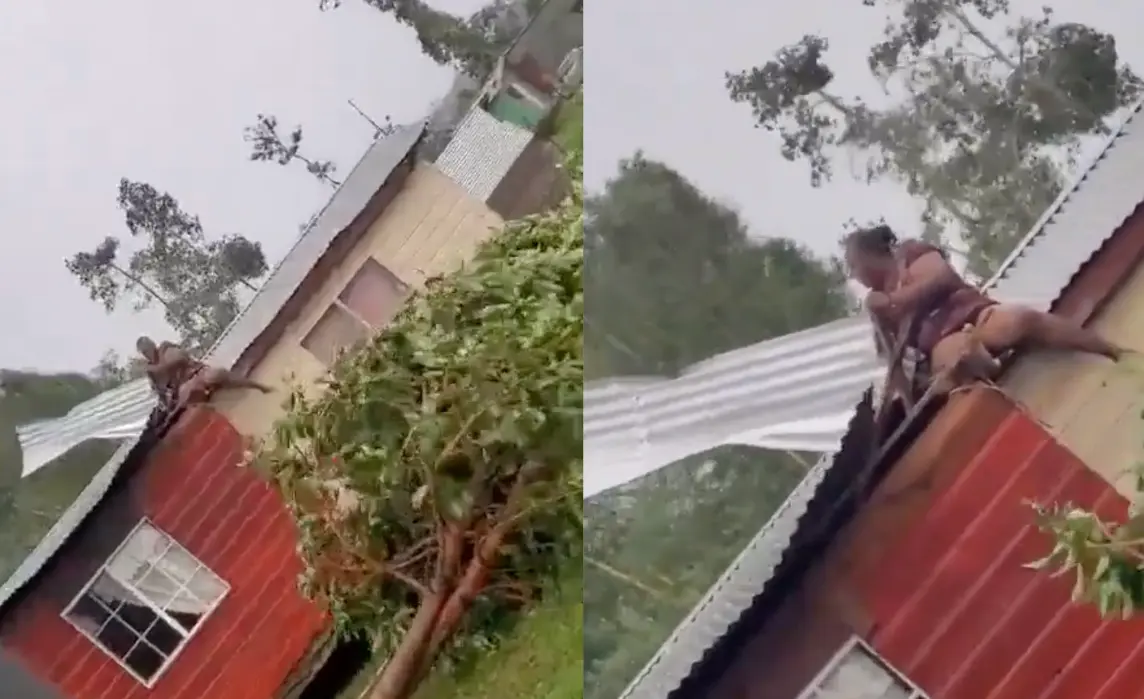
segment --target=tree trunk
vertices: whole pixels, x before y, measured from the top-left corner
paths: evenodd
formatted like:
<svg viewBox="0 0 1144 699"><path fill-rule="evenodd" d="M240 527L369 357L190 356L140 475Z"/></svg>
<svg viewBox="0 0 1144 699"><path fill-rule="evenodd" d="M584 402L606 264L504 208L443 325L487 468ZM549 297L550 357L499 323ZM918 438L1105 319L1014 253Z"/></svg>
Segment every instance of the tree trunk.
<svg viewBox="0 0 1144 699"><path fill-rule="evenodd" d="M471 560L455 589L445 602L437 619L429 646L435 655L458 629L475 600L484 590L490 581L491 573L489 565L478 555Z"/></svg>
<svg viewBox="0 0 1144 699"><path fill-rule="evenodd" d="M972 227L975 223L972 218L963 212L954 201L931 190L932 195L946 210L966 227ZM845 120L854 116L852 110L839 98L821 89L818 93L825 103L836 110ZM881 142L881 147L892 154L895 154L895 144L891 142Z"/></svg>
<svg viewBox="0 0 1144 699"><path fill-rule="evenodd" d="M997 44L986 36L958 6L946 6L946 12L972 36L980 42L995 57L1015 73L1021 73L1022 67ZM1035 75L1028 75L1032 82L1041 88L1049 92L1063 107L1076 109L1097 120L1098 128L1103 132L1108 128L1103 119L1098 119L1096 114L1085 104L1077 102L1061 91L1058 86Z"/></svg>
<svg viewBox="0 0 1144 699"><path fill-rule="evenodd" d="M116 264L112 264L111 268L120 274L131 283L136 285L147 294L169 310L171 304L162 295L139 277L129 272Z"/></svg>
<svg viewBox="0 0 1144 699"><path fill-rule="evenodd" d="M387 661L369 693L370 699L408 699L421 675L421 669L427 665L427 657L446 599L440 594L423 599L411 625L395 652Z"/></svg>

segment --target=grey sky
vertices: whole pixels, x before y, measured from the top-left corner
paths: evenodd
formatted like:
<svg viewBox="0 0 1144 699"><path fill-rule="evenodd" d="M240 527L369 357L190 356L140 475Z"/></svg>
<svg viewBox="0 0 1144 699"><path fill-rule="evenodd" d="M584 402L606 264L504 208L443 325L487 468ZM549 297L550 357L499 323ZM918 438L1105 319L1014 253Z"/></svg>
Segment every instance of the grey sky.
<svg viewBox="0 0 1144 699"><path fill-rule="evenodd" d="M795 3L762 3L739 0L626 0L594 3L587 11L586 68L589 84L585 108L586 186L596 188L615 172L617 162L639 148L679 170L709 194L737 208L757 235L781 235L799 239L822 253L833 252L844 222L853 217L860 220L884 215L890 223L905 231L916 230L918 207L895 185L866 186L838 171L833 183L816 191L809 186L805 163L788 163L777 155L777 137L752 127L750 108L730 102L723 84L723 74L765 63L778 47L795 42L806 33L820 33L831 41L828 61L838 74L834 90L845 95L875 96L879 88L866 71L866 52L885 24L881 16L855 0L805 0ZM1078 21L1120 35L1119 51L1140 73L1144 73L1144 47L1130 34L1117 31L1118 27L1138 28L1144 20L1144 5L1126 0L1054 0L1049 2L1061 21ZM1045 1L1013 0L1014 8L1035 15Z"/></svg>
<svg viewBox="0 0 1144 699"><path fill-rule="evenodd" d="M355 0L334 12L320 13L317 0L204 0L171 4L141 0L55 1L0 4L0 93L5 96L0 128L0 227L9 243L0 263L0 367L69 370L89 370L107 348L127 352L140 332L164 333L159 314L107 316L63 268L64 257L125 229L114 201L119 177L144 180L175 195L188 210L199 214L209 234L240 233L261 241L273 263L297 236L298 227L330 194L302 171L249 162L241 131L259 111L277 114L286 125L304 124L307 147L349 169L372 138L372 130L345 102L352 99L374 116L389 114L398 122L420 118L447 89L453 75L421 56L411 32ZM467 14L484 3L479 0L435 0L435 6Z"/></svg>

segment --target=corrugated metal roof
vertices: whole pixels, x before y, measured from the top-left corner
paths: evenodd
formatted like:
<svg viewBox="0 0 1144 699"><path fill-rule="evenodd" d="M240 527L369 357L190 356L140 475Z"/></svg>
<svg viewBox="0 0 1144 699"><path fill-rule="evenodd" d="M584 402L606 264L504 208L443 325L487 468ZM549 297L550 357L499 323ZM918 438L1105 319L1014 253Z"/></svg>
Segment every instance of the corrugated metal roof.
<svg viewBox="0 0 1144 699"><path fill-rule="evenodd" d="M531 132L515 125L500 121L478 105L473 107L458 126L452 139L435 162L436 167L476 198L483 202L489 198L534 137Z"/></svg>
<svg viewBox="0 0 1144 699"><path fill-rule="evenodd" d="M149 382L145 379L137 379L93 398L75 407L63 416L34 423L17 428L17 435L23 454L23 477L27 476L89 439L119 439L132 438L141 432L156 401Z"/></svg>
<svg viewBox="0 0 1144 699"><path fill-rule="evenodd" d="M132 382L77 406L65 416L52 421L30 425L18 431L24 455L26 472L44 456L59 455L87 439L116 436L126 438L112 458L103 466L11 576L0 587L1 607L44 566L105 496L121 466L137 445L154 407L148 382L144 379ZM370 147L321 212L279 263L247 307L235 320L209 354L208 361L219 366L231 366L274 317L336 237L363 209L400 163L412 152L424 133L424 123L399 128L394 134L377 141Z"/></svg>
<svg viewBox="0 0 1144 699"><path fill-rule="evenodd" d="M301 284L312 268L334 240L361 212L402 161L407 157L425 133L424 122L398 128L392 135L377 140L365 153L317 217L286 254L249 303L214 346L209 354L210 363L230 367L265 329Z"/></svg>
<svg viewBox="0 0 1144 699"><path fill-rule="evenodd" d="M339 233L359 214L394 170L408 155L424 133L423 123L400 128L388 137L378 139L365 153L327 204L274 269L246 307L232 323L208 354L207 361L218 366L232 366L250 345L265 329ZM23 475L28 475L86 440L134 437L138 434L154 406L154 397L147 379L139 379L76 406L63 417L37 422L18 428L17 433L23 453Z"/></svg>
<svg viewBox="0 0 1144 699"><path fill-rule="evenodd" d="M694 365L677 378L595 382L585 390L585 498L632 480L655 468L724 444L742 444L803 451L833 452L853 415L855 402L881 372L868 321L854 317L742 348Z"/></svg>
<svg viewBox="0 0 1144 699"><path fill-rule="evenodd" d="M639 477L678 459L723 444L744 444L771 448L833 451L839 444L859 396L883 370L873 351L871 329L864 317L840 321L722 354L692 366L679 378L646 377L595 382L585 387L586 445L586 497ZM1089 166L1062 194L1003 264L1001 272L986 285L996 299L1048 310L1083 264L1091 258L1144 198L1144 185L1134 186L1144 175L1144 163L1134 153L1144 153L1144 119L1134 118L1142 108L1137 105ZM758 411L752 423L750 410Z"/></svg>
<svg viewBox="0 0 1144 699"><path fill-rule="evenodd" d="M809 504L832 464L832 457L825 457L813 467L763 529L756 535L670 636L624 691L619 699L663 699L678 687L689 674L692 666L721 638L738 618L740 611L748 608L777 567Z"/></svg>
<svg viewBox="0 0 1144 699"><path fill-rule="evenodd" d="M1093 162L1060 197L1004 263L998 275L987 284L996 298L1048 310L1073 278L1144 200L1144 120L1138 118L1144 102L1130 111L1121 127L1107 142ZM800 527L804 515L828 474L846 451L845 436L841 453L824 457L792 493L781 508L726 571L623 692L619 699L667 699L692 672L695 666L762 593Z"/></svg>
<svg viewBox="0 0 1144 699"><path fill-rule="evenodd" d="M101 468L28 555L0 587L0 607L4 606L16 593L34 577L78 528L108 492L120 468L137 443L137 436L123 442L109 461Z"/></svg>
<svg viewBox="0 0 1144 699"><path fill-rule="evenodd" d="M992 295L1000 300L1048 310L1083 266L1104 244L1144 199L1144 118L1140 118L1144 102L1130 110L1121 126L1109 139L1090 165L1058 199L1006 261L997 277L990 282Z"/></svg>

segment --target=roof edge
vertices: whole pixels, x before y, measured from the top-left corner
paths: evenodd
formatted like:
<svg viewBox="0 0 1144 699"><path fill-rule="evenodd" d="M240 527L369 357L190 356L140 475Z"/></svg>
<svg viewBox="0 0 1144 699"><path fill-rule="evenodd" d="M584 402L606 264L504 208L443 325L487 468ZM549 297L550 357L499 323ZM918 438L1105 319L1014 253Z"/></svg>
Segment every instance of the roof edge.
<svg viewBox="0 0 1144 699"><path fill-rule="evenodd" d="M252 355L251 350L255 345L265 341L268 334L283 322L283 315L289 305L294 304L299 293L313 277L318 266L351 229L362 228L362 219L368 216L376 218L385 211L373 211L373 205L401 167L408 164L411 169L402 176L406 178L416 166L418 150L426 135L426 121L422 121L404 128L415 130L415 134L401 158L379 184L365 205L348 224L336 233L319 257L311 264L303 277L294 287L286 299L266 322L261 330L247 341L242 342L245 346L232 357L216 356L216 352L222 355L220 348L224 348L231 335L236 332L249 317L250 311L260 296L264 295L275 275L279 274L307 237L314 233L323 216L330 208L347 182L353 177L354 171L363 166L367 156L362 157L323 207L275 267L266 280L208 353L208 361L215 360L240 370L257 361L261 354ZM387 137L382 136L371 145L371 149Z"/></svg>

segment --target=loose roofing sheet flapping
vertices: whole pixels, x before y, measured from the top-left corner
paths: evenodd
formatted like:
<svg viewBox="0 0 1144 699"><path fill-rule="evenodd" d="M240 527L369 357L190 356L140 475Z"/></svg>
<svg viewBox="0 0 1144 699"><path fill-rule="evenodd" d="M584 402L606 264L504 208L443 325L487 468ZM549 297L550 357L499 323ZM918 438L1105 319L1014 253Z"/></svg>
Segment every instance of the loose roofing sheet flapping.
<svg viewBox="0 0 1144 699"><path fill-rule="evenodd" d="M989 284L994 298L1048 310L1080 270L1144 200L1144 121L1139 104L1079 178L1064 192L1003 264L1002 270ZM794 536L803 524L803 516L825 478L843 453L823 457L762 530L718 580L623 692L620 699L666 699L691 673L693 669L766 588ZM852 405L857 404L860 394L851 394ZM843 434L829 435L842 444Z"/></svg>
<svg viewBox="0 0 1144 699"><path fill-rule="evenodd" d="M603 381L585 388L585 498L630 481L674 461L725 444L740 444L790 450L821 452L834 451L851 418L857 397L868 388L880 371L869 326L865 319L846 319L728 352L690 367L678 378L668 380L651 378Z"/></svg>
<svg viewBox="0 0 1144 699"><path fill-rule="evenodd" d="M56 457L86 440L97 438L127 438L106 465L99 471L0 588L0 607L34 576L77 529L107 493L121 467L132 452L155 404L148 381L142 378L76 407L63 417L27 426L18 431L25 460L25 474L43 465L45 456ZM423 123L399 128L394 134L378 140L370 147L320 213L275 268L250 303L228 329L207 358L211 364L231 366L246 348L260 335L342 230L363 210L370 199L414 149L424 133Z"/></svg>
<svg viewBox="0 0 1144 699"><path fill-rule="evenodd" d="M657 377L606 379L585 386L585 497L628 482L679 459L722 444L740 444L779 449L833 451L838 447L859 396L883 370L874 352L870 327L864 318L850 318L718 355L688 368L678 379ZM998 276L989 282L993 297L1046 310L1079 268L1135 208L1140 166L1132 155L1144 138L1138 105L1081 176L1054 204L1004 263Z"/></svg>

